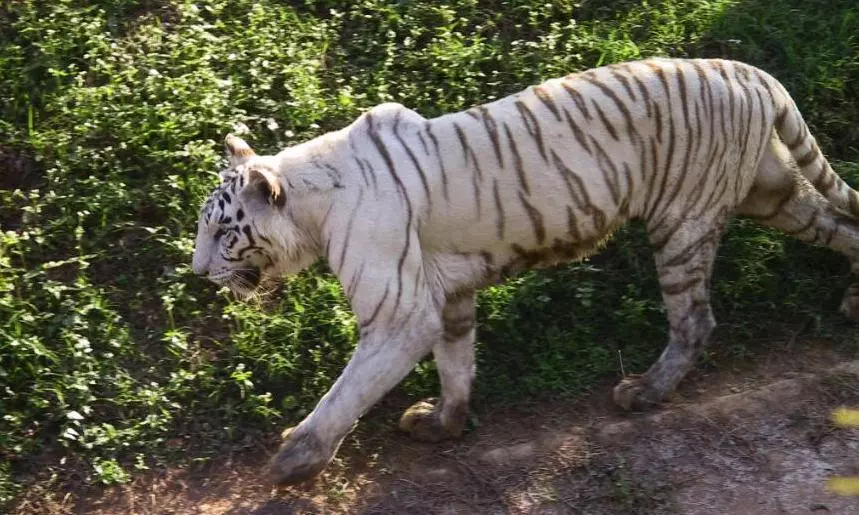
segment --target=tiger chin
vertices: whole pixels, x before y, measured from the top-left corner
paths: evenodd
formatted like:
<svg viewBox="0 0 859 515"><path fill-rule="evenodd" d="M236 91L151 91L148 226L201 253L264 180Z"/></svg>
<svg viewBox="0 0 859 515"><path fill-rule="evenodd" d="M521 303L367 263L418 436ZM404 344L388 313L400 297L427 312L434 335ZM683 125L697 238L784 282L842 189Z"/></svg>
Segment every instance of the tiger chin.
<svg viewBox="0 0 859 515"><path fill-rule="evenodd" d="M643 374L624 378L614 390L614 401L625 410L644 410L665 401L705 349L715 324L710 304L710 279L717 247L730 215L748 216L806 242L828 247L858 262L859 253L859 196L830 167L786 90L773 77L752 66L733 61L653 59L607 66L548 81L498 101L429 120L397 103L375 106L345 128L267 156L257 155L241 138L226 136L229 167L221 173L222 181L200 211L193 271L246 296L267 279L300 271L324 256L341 282L358 321L361 342L337 381L304 420L284 434L284 443L270 464L271 480L278 484L293 484L316 476L323 470L358 419L431 351L436 362L442 390L438 401L417 403L404 414L399 426L416 438L433 441L460 436L465 427L475 366L475 290L525 269L580 259L596 249L618 227L635 218L644 221L652 248L670 329L667 345L658 360ZM849 288L841 309L852 319L859 314L857 285Z"/></svg>

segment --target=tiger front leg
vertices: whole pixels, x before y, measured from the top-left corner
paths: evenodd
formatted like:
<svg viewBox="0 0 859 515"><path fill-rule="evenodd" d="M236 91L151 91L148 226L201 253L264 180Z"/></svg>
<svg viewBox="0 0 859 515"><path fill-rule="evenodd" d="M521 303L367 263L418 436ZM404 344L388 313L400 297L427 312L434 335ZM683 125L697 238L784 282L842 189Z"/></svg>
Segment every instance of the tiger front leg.
<svg viewBox="0 0 859 515"><path fill-rule="evenodd" d="M444 328L442 338L432 349L440 378L442 394L440 400L427 400L418 402L405 411L400 420L399 427L416 440L433 442L459 437L465 429L468 418L470 391L475 372L474 353L475 325L475 295L474 290L447 298L442 314Z"/></svg>
<svg viewBox="0 0 859 515"><path fill-rule="evenodd" d="M365 328L366 336L361 340L355 353L336 382L320 401L311 414L295 427L284 431L284 441L269 465L270 480L277 485L296 484L312 478L319 474L333 458L342 441L360 417L384 395L405 377L441 336L440 315L427 308L422 312L417 305L411 315L387 320L383 329ZM423 307L434 305L428 301Z"/></svg>

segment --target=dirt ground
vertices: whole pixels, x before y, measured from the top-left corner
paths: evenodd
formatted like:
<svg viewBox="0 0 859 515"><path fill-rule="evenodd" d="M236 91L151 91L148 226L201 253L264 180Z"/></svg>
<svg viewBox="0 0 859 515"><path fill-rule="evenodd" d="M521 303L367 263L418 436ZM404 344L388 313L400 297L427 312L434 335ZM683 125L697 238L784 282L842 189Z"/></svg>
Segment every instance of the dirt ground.
<svg viewBox="0 0 859 515"><path fill-rule="evenodd" d="M483 411L476 405L478 426L458 442L419 444L395 432L396 411L406 406L407 399L386 399L346 441L337 458L322 477L302 487L278 490L262 484L262 466L276 446L274 432L265 449L224 456L223 460L200 469L160 471L135 479L131 484L106 489L81 498L75 495L28 496L16 509L20 513L169 514L430 513L735 514L859 513L859 498L841 497L825 490L826 480L834 475L859 477L859 429L838 429L828 421L835 407L859 405L859 352L822 341L766 343L745 359L726 358L698 368L669 403L648 414L623 414L611 406L609 381L574 403L540 400Z"/></svg>

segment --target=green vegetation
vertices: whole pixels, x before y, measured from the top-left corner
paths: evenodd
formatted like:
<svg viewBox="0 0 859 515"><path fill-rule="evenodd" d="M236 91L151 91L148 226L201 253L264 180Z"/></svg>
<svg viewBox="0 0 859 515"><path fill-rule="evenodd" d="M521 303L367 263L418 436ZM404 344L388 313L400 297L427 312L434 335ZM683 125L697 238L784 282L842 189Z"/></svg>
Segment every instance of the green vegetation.
<svg viewBox="0 0 859 515"><path fill-rule="evenodd" d="M249 127L248 139L259 149L269 152L343 126L365 109L383 101L399 101L430 117L503 96L537 81L604 63L655 55L741 58L764 68L786 83L841 175L859 185L859 8L854 0L510 1L355 1L98 0L90 2L21 0L0 3L0 438L0 505L34 482L60 486L73 475L92 485L125 482L137 471L170 460L207 456L298 420L334 380L356 341L355 326L338 284L321 266L290 281L264 307L236 303L188 271L197 208L217 179L223 135L239 122ZM481 294L477 396L481 403L542 393L573 394L618 371L618 350L628 371L642 371L664 345L665 325L650 256L639 229L625 229L603 254L582 264L524 275ZM848 268L842 258L739 221L726 238L716 272L715 301L723 340L769 335L787 322L814 316L821 332L845 334L834 314ZM427 394L437 387L431 362L421 364L402 386L413 396ZM723 345L713 352L742 352L741 346Z"/></svg>

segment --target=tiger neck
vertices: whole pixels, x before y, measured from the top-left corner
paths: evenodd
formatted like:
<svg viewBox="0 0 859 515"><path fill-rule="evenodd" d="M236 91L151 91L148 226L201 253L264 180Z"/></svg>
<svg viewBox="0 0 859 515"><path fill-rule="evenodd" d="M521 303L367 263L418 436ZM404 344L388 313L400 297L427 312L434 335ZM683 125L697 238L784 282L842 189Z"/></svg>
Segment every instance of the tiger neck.
<svg viewBox="0 0 859 515"><path fill-rule="evenodd" d="M296 235L302 242L303 253L313 256L313 261L325 255L326 239L325 232L329 217L334 209L338 195L344 188L344 169L339 163L348 145L337 130L281 152L280 172L283 180L292 191L285 206L285 217L295 227Z"/></svg>

